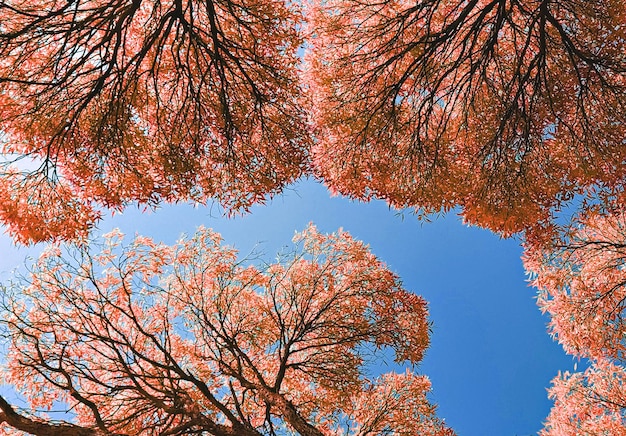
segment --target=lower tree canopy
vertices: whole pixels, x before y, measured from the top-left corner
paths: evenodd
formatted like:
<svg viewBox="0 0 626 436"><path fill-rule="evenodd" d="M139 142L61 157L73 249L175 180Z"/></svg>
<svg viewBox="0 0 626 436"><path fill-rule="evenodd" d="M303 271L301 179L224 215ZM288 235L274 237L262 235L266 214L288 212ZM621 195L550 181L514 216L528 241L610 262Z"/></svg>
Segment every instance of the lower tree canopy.
<svg viewBox="0 0 626 436"><path fill-rule="evenodd" d="M375 378L366 378L366 370L373 357L391 353L398 362L417 364L429 344L429 325L425 300L402 288L398 279L362 244L343 232L323 236L312 226L296 235L294 251L260 267L245 264L231 247L222 245L219 235L205 228L169 247L139 236L127 246L119 233L111 233L100 243L67 251L52 246L39 258L28 279L6 290L2 316L2 334L10 343L4 380L12 383L26 399L31 410L15 410L4 400L0 401L0 427L7 435L17 430L38 435L272 435L276 434L327 435L405 434L448 435L454 434L435 415L435 407L427 399L431 384L426 377L409 371L403 374L388 373ZM72 422L54 422L38 411L66 405Z"/></svg>
<svg viewBox="0 0 626 436"><path fill-rule="evenodd" d="M539 289L538 303L542 310L550 315L549 331L563 346L566 352L576 357L589 359L591 365L584 372L558 374L549 393L555 404L548 418L543 434L547 436L587 434L626 434L626 214L623 209L609 214L590 213L575 222L547 247L526 247L525 264L532 277L532 284Z"/></svg>

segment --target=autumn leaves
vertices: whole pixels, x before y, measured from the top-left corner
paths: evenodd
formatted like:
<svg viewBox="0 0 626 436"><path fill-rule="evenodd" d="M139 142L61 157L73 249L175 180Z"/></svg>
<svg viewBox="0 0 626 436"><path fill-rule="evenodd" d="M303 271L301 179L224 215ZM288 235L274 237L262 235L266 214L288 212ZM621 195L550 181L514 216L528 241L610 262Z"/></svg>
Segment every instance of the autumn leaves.
<svg viewBox="0 0 626 436"><path fill-rule="evenodd" d="M626 64L623 49L623 8L620 2L518 1L404 1L368 2L341 0L317 3L312 27L317 31L310 57L316 104L315 122L320 131L314 151L314 165L330 188L359 199L383 198L395 206L435 211L460 206L466 221L509 235L552 220L553 209L572 198L573 193L585 193L598 188L612 192L621 191L625 159L623 143L624 107L624 68ZM606 48L601 48L595 34L607 37Z"/></svg>
<svg viewBox="0 0 626 436"><path fill-rule="evenodd" d="M396 361L418 363L429 344L429 326L425 300L402 288L398 278L371 254L367 246L343 232L324 236L313 225L295 237L296 247L275 263L260 267L244 264L234 249L223 245L218 234L204 228L170 247L139 236L127 246L119 232L107 235L103 241L81 246L65 253L56 247L48 249L38 260L29 279L5 291L2 326L10 342L4 379L19 387L33 409L49 409L55 401L62 401L77 415L72 424L63 423L64 434L107 435L182 435L186 434L237 435L284 434L289 428L302 435L364 434L415 434L448 436L454 434L434 415L435 407L426 399L431 387L427 378L410 372L385 374L374 380L364 376L368 363L391 350ZM0 417L12 428L38 435L49 435L58 423L45 419L29 420L25 415L10 416L8 406L0 406Z"/></svg>
<svg viewBox="0 0 626 436"><path fill-rule="evenodd" d="M621 0L595 1L440 0L367 2L347 0L292 2L257 0L231 1L13 0L0 3L0 140L6 161L0 174L0 219L15 240L23 243L84 238L106 209L118 210L135 203L150 206L165 202L217 200L229 213L248 209L305 175L317 177L333 192L362 200L381 197L394 207L428 213L459 208L465 220L505 235L523 234L526 250L525 261L540 291L540 305L552 315L551 329L568 351L594 360L588 374L558 378L552 391L557 403L545 434L568 434L557 422L575 426L583 413L572 407L580 394L593 406L583 414L601 428L609 421L623 429L624 394L623 381L623 214L626 153L624 130L626 119L626 14ZM249 400L268 407L263 428L273 434L272 407L280 408L302 434L317 434L304 424L321 412L292 411L293 403L277 399L256 374L232 388L229 403L211 403L222 413L239 413L240 430L213 419L209 433L224 434L257 428L245 419ZM399 288L380 297L366 309L372 314L412 312L419 303ZM294 305L306 294L312 305L334 282L304 272L284 279L305 294L291 295ZM373 340L404 347L399 356L416 359L426 343L408 348L400 317L392 322L398 326ZM220 262L206 270L247 290L272 286L214 272ZM73 398L88 407L100 431L109 427L70 384L68 375L63 385ZM578 195L580 207L568 225L554 217ZM241 355L228 364L262 372L243 350ZM177 430L183 433L205 419L196 416ZM392 396L411 389L400 381ZM186 407L168 405L185 417ZM296 262L288 265L289 272L305 266ZM216 243L197 242L211 252ZM80 322L90 322L90 305ZM167 341L151 331L149 340ZM373 396L388 392L371 386ZM33 161L35 166L20 164L24 157ZM426 316L417 310L416 323Z"/></svg>
<svg viewBox="0 0 626 436"><path fill-rule="evenodd" d="M280 2L165 2L114 1L42 2L18 1L0 4L0 126L5 156L26 156L44 164L39 170L23 172L5 169L2 178L5 185L0 206L0 217L15 239L29 242L85 236L103 208L121 209L131 202L150 205L162 202L217 200L229 210L245 209L302 176L308 167L307 156L311 142L297 71L300 59L295 55L303 40L297 28L302 21L300 8ZM62 219L67 225L62 232L53 220ZM23 207L34 211L30 216L14 211Z"/></svg>
<svg viewBox="0 0 626 436"><path fill-rule="evenodd" d="M382 198L397 208L409 207L426 213L460 206L466 221L506 234L550 227L553 211L576 194L620 196L626 159L621 127L624 122L624 91L623 16L620 2L573 2L449 1L364 3L345 0L302 4L248 0L242 3L182 1L165 2L108 0L80 2L12 2L0 5L0 125L4 154L10 158L27 156L42 165L35 171L7 165L1 177L3 188L0 217L16 240L30 242L84 236L105 208L120 209L133 202L147 205L180 201L207 202L214 198L230 212L248 209L304 175L315 175L333 191L358 199ZM68 225L61 230L54 217L63 217Z"/></svg>
<svg viewBox="0 0 626 436"><path fill-rule="evenodd" d="M591 213L578 220L572 228L562 232L559 239L548 249L527 248L525 266L531 274L533 285L539 289L538 304L542 310L550 315L549 331L570 355L590 360L590 365L584 372L559 374L554 380L549 393L555 404L547 420L544 435L609 433L622 434L626 429L623 412L626 408L626 382L624 360L626 325L624 318L626 298L626 223L624 213L619 212L607 215Z"/></svg>

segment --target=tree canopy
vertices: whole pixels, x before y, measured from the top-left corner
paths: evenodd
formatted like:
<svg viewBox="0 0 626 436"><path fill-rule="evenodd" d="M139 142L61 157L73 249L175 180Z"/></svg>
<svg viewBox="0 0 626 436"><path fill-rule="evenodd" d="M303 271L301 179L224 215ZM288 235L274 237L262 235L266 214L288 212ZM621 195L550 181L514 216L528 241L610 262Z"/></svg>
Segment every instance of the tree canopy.
<svg viewBox="0 0 626 436"><path fill-rule="evenodd" d="M0 3L0 130L7 164L1 176L0 219L20 242L84 237L105 208L122 209L131 202L152 205L164 202L216 200L230 212L245 209L304 175L315 174L334 192L363 200L380 197L396 208L410 207L424 213L460 207L466 221L506 234L552 225L552 212L577 194L614 196L623 193L626 151L623 145L625 113L625 12L621 1L535 0L448 0L364 2L345 0L298 2L247 0L190 1L48 0L32 1L12 0ZM11 166L7 162L25 157L35 162Z"/></svg>
<svg viewBox="0 0 626 436"><path fill-rule="evenodd" d="M2 151L8 160L26 157L35 161L36 171L23 165L3 170L1 178L0 217L15 238L21 242L82 237L98 218L102 207L118 209L133 201L150 205L160 202L193 201L204 202L214 197L229 210L245 209L300 177L306 168L310 142L297 72L297 51L303 40L298 28L302 18L300 8L294 2L232 1L125 1L119 0L31 1L13 0L0 2L0 127Z"/></svg>
<svg viewBox="0 0 626 436"><path fill-rule="evenodd" d="M367 368L373 357L390 352L398 362L419 363L429 343L429 325L425 300L402 288L398 278L362 244L343 231L325 236L312 226L295 236L296 249L275 263L245 264L233 248L222 245L220 236L206 228L170 247L139 236L126 246L119 233L109 234L96 250L85 245L67 252L54 245L41 255L29 277L6 291L1 326L10 348L3 377L19 389L33 409L18 412L4 400L0 401L0 421L8 435L13 433L7 427L37 435L271 435L286 434L317 435L416 434L449 436L453 434L434 414L435 408L426 397L431 388L428 379L411 371L368 377ZM75 416L73 422L55 422L35 411L51 408L62 401Z"/></svg>
<svg viewBox="0 0 626 436"><path fill-rule="evenodd" d="M532 284L539 289L538 303L542 310L550 315L549 330L569 354L590 360L590 366L584 372L559 374L553 381L553 385L549 392L555 404L546 423L543 435L582 434L622 434L626 432L626 353L626 269L626 214L622 212L609 215L592 213L580 219L570 228L562 231L560 238L554 241L551 247L538 249L531 247L526 251L525 265L533 278Z"/></svg>
<svg viewBox="0 0 626 436"><path fill-rule="evenodd" d="M569 353L592 361L586 372L557 376L550 393L556 404L544 430L548 434L624 428L624 279L626 148L626 9L621 0L442 0L365 2L353 0L270 1L236 0L8 0L0 2L0 220L17 243L85 239L106 209L120 210L131 204L155 206L163 202L219 202L229 214L250 208L303 176L317 177L333 192L360 200L383 199L394 208L410 208L421 214L457 209L466 221L505 235L523 233L526 266L539 290L539 305L551 315L550 330ZM79 411L74 423L53 423L42 416L23 413L0 400L1 420L16 429L41 434L187 433L238 434L279 433L283 427L305 434L324 434L345 425L350 432L448 434L426 398L428 380L411 372L368 381L362 375L364 347L391 347L399 359L417 363L428 343L425 302L401 288L398 280L361 245L342 233L324 237L311 228L303 234L303 251L274 265L243 267L213 232L205 231L170 248L139 238L126 248L114 234L97 254L81 244L68 258L52 248L39 260L24 290L15 289L5 301L4 332L12 343L9 373L13 381L28 379L31 405L36 408L61 399ZM560 209L583 197L569 225L556 218Z"/></svg>
<svg viewBox="0 0 626 436"><path fill-rule="evenodd" d="M364 2L354 0L316 1L311 26L316 35L309 59L315 106L314 121L318 130L313 151L314 166L331 189L357 199L383 198L396 207L409 207L429 212L461 206L466 221L509 235L551 221L553 209L577 194L601 187L608 192L623 191L626 150L624 146L626 90L626 12L621 1L587 1L447 0Z"/></svg>

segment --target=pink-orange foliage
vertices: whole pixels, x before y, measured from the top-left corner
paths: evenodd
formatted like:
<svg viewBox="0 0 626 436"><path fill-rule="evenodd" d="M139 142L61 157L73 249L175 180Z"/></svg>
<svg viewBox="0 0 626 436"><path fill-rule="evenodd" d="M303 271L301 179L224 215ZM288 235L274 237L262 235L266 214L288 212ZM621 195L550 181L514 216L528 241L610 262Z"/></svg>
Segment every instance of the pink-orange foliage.
<svg viewBox="0 0 626 436"><path fill-rule="evenodd" d="M239 2L89 0L85 1L11 0L0 2L0 149L7 161L26 156L40 166L35 170L5 168L0 175L0 218L15 239L24 242L83 236L98 216L97 210L103 207L122 208L131 201L150 205L162 201L190 201L205 202L214 197L230 211L246 208L301 176L307 165L309 140L296 68L299 62L296 52L302 41L298 28L302 18L298 2L250 0ZM60 230L54 220L64 220L65 228Z"/></svg>
<svg viewBox="0 0 626 436"><path fill-rule="evenodd" d="M626 434L626 372L623 365L616 365L605 359L595 363L583 373L563 373L555 378L549 392L550 397L555 403L540 435L547 436L605 435L610 436Z"/></svg>
<svg viewBox="0 0 626 436"><path fill-rule="evenodd" d="M626 434L626 376L625 369L626 323L624 318L626 306L626 215L622 210L607 214L589 213L577 222L549 247L527 247L524 264L532 276L532 284L539 289L538 303L542 310L550 315L549 329L568 353L591 360L591 365L584 373L562 374L554 379L550 394L555 401L543 434L550 435L606 434L611 435Z"/></svg>
<svg viewBox="0 0 626 436"><path fill-rule="evenodd" d="M150 205L163 201L208 201L215 198L230 211L244 209L309 172L312 166L332 191L360 199L383 198L393 206L431 212L461 206L465 220L507 234L550 223L552 210L581 192L590 194L599 186L611 195L624 187L626 152L623 142L626 119L626 18L621 0L581 1L444 0L367 2L340 0L301 2L252 0L186 1L114 0L11 0L0 3L0 139L6 160L28 156L40 169L21 173L8 167L0 176L0 218L15 238L23 242L84 236L104 207L122 208L131 201ZM307 53L305 71L300 75L298 49ZM55 217L65 217L66 228L57 227ZM15 211L26 206L33 212Z"/></svg>
<svg viewBox="0 0 626 436"><path fill-rule="evenodd" d="M427 378L409 371L368 380L364 373L370 358L385 350L393 352L398 362L419 363L429 343L426 302L402 288L397 278L362 244L343 232L323 236L312 226L296 236L297 250L261 268L239 262L235 249L222 245L220 236L206 228L172 246L157 244L148 238L138 237L126 247L119 232L108 235L97 253L85 245L65 255L58 247L49 248L36 263L23 289L14 289L4 303L3 327L10 344L4 378L20 390L33 410L50 408L60 400L76 415L71 423L62 423L65 434L126 434L130 435L183 434L243 435L282 434L286 428L303 435L423 434L448 436L454 434L435 415L435 408L426 398L431 386ZM35 423L9 419L10 410L0 402L0 422L8 435L10 426L37 434L50 434L52 421L35 413Z"/></svg>
<svg viewBox="0 0 626 436"><path fill-rule="evenodd" d="M551 316L550 329L569 354L599 360L603 358L622 359L626 350L624 311L626 307L626 214L621 212L609 215L590 214L576 224L549 248L528 248L525 255L525 265L532 278L532 285L539 289L538 303L542 310Z"/></svg>
<svg viewBox="0 0 626 436"><path fill-rule="evenodd" d="M555 1L449 0L364 2L357 0L322 0L310 2L311 51L308 56L308 78L315 107L313 115L317 138L312 154L315 169L333 191L358 199L383 198L396 207L410 207L422 212L448 210L458 205L467 221L508 235L551 220L552 209L579 192L587 192L601 184L608 192L624 188L626 153L624 138L626 119L626 11L621 0L594 1L560 0Z"/></svg>
<svg viewBox="0 0 626 436"><path fill-rule="evenodd" d="M0 218L17 240L24 242L84 236L103 207L122 208L131 201L150 205L163 201L207 201L214 197L230 211L248 207L309 172L311 164L331 190L359 199L384 198L394 207L411 207L426 213L461 206L466 221L508 234L549 222L553 208L577 194L601 186L610 194L624 187L626 149L623 145L625 121L626 21L622 0L582 1L443 0L367 2L340 0L302 2L251 0L236 1L11 0L0 2L0 140L6 160L28 156L40 167L35 171L6 168L0 175ZM300 47L307 53L306 71L299 76ZM65 229L56 225L54 217L65 217ZM315 142L311 138L308 121L315 127Z"/></svg>

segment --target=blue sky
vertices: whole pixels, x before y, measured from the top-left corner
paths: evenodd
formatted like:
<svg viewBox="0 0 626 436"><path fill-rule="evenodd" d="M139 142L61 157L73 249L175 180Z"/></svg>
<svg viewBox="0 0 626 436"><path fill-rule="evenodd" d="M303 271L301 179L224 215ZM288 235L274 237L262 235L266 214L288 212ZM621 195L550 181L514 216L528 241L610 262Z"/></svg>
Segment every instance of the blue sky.
<svg viewBox="0 0 626 436"><path fill-rule="evenodd" d="M503 240L488 231L463 225L454 213L422 223L409 212L401 213L389 209L384 202L358 203L339 197L330 197L324 186L306 179L264 205L254 207L250 214L229 219L222 217L219 207L165 206L155 212L143 213L134 207L104 220L95 231L95 236L117 227L130 236L139 233L170 244L183 233L192 234L200 224L212 228L221 233L227 243L236 247L244 255L256 248L272 259L281 248L288 246L295 231L304 229L309 222L314 222L322 232L332 232L341 227L369 245L374 253L402 278L405 288L424 296L429 303L433 331L430 349L417 371L429 376L433 384L432 400L438 404L440 416L462 436L518 436L536 434L552 406L545 393L549 383L559 370L572 370L575 362L546 333L547 318L542 316L535 304L535 291L528 286L520 258L521 250L518 240ZM36 256L37 248L17 250L5 235L0 241L4 254L0 260L1 279L8 280L12 268L19 266L26 255ZM381 371L399 369L388 363L381 363Z"/></svg>

